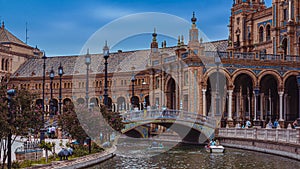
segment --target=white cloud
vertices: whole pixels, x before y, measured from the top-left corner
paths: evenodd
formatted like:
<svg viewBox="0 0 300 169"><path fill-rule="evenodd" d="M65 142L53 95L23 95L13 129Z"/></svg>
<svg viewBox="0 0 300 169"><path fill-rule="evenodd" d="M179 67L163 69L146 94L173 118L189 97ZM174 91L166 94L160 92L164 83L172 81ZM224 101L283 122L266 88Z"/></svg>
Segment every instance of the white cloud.
<svg viewBox="0 0 300 169"><path fill-rule="evenodd" d="M89 9L91 17L92 17L98 20L102 20L105 19L110 20L118 18L132 13L134 12L129 9L125 9L114 6L102 5L101 6L93 7L90 9Z"/></svg>

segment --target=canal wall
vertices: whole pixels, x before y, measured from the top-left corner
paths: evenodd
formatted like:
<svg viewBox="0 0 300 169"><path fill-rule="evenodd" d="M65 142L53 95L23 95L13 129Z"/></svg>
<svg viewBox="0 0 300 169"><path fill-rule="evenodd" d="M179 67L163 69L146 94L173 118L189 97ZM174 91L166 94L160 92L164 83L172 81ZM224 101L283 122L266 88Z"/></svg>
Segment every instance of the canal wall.
<svg viewBox="0 0 300 169"><path fill-rule="evenodd" d="M31 167L31 169L53 169L57 168L62 169L80 169L85 168L98 164L107 160L115 156L116 146L112 146L114 147L108 149L103 152L89 155L70 160L64 161L55 161L50 164L35 166Z"/></svg>
<svg viewBox="0 0 300 169"><path fill-rule="evenodd" d="M230 147L234 148L250 150L266 153L282 156L295 159L300 161L300 129L267 129L251 128L247 129L233 128L221 128L218 132L217 138L219 139L220 143L226 147Z"/></svg>

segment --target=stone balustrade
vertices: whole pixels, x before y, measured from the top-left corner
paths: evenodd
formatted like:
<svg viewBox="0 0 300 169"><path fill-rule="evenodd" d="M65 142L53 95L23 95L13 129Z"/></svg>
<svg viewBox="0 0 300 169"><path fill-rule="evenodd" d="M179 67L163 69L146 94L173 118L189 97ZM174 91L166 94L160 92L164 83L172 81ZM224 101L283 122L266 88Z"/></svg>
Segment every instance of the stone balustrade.
<svg viewBox="0 0 300 169"><path fill-rule="evenodd" d="M300 144L300 129L271 129L251 128L246 129L238 128L220 128L219 130L218 137L226 138L232 138L249 139L267 141L282 143L299 144Z"/></svg>

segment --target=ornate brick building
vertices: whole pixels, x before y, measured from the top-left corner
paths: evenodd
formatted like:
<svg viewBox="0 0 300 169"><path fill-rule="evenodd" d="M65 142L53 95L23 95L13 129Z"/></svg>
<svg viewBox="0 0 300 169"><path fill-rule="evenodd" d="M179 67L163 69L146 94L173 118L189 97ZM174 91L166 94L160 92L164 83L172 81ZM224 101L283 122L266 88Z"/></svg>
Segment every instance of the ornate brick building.
<svg viewBox="0 0 300 169"><path fill-rule="evenodd" d="M42 55L42 54L38 48L34 48L26 44L16 37L5 28L4 22L2 22L2 26L0 28L0 81L6 76L8 76L13 73L26 61L31 58L36 58Z"/></svg>
<svg viewBox="0 0 300 169"><path fill-rule="evenodd" d="M143 50L111 53L108 60L109 98L109 106L115 111L126 111L136 107L143 110L147 106L159 108L165 107L169 109L179 109L200 114L204 116L218 116L231 125L246 119L250 119L261 125L270 120L278 119L283 126L299 117L299 89L297 83L297 77L300 71L300 58L295 52L298 47L296 42L292 40L297 34L296 26L298 21L296 16L297 12L293 12L293 21L281 26L277 17L273 17L272 8L266 8L263 1L255 1L237 0L233 5L230 26L230 41L225 40L203 43L196 25L197 20L194 14L191 21L188 44L184 44L183 37L178 39L178 45L169 48L164 44L162 48L158 48L157 36L159 36L155 31L152 35L153 38L149 50ZM85 102L86 67L83 56L66 56L62 57L48 57L46 63L46 96L45 103L48 104L50 100L50 81L48 77L51 68L57 70L60 62L64 65L63 86L63 103L69 101L81 103ZM39 58L31 58L15 72L11 81L15 87L27 88L42 94L43 59ZM104 77L104 60L102 54L92 54L89 79L89 101L97 105L103 103ZM57 74L53 82L55 106L58 104L59 78ZM271 32L270 39L266 40L267 34L263 32L263 41L259 42L259 30L262 26L265 32L269 24ZM280 2L276 0L273 4L278 10L286 6L286 2ZM286 39L286 52L282 52L280 45ZM135 79L134 84L134 97L132 93L132 75ZM291 4L298 5L298 1L292 1ZM132 96L135 101L132 106L131 100ZM287 32L282 31L286 27ZM251 22L247 19L253 18Z"/></svg>
<svg viewBox="0 0 300 169"><path fill-rule="evenodd" d="M300 20L299 0L272 0L272 6L268 8L266 6L264 0L234 0L231 12L232 14L230 18L229 30L230 34L229 39L229 46L228 50L242 52L252 52L272 54L278 55L283 54L292 60L294 55L299 55L300 51L300 36L299 32Z"/></svg>

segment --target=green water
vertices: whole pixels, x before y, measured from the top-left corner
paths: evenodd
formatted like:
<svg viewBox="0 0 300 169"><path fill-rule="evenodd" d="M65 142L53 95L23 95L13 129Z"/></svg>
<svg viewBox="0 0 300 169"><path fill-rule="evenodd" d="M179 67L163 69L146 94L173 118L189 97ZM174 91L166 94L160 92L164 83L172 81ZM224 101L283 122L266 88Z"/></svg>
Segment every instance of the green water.
<svg viewBox="0 0 300 169"><path fill-rule="evenodd" d="M300 161L290 159L278 156L267 154L250 151L227 148L225 154L211 154L206 152L204 146L178 145L165 152L147 150L149 143L138 143L134 144L130 143L122 143L118 145L118 150L117 155L113 158L100 164L90 167L90 169L96 169L100 168L107 169L144 169L148 168L159 169L193 169L204 168L213 169L217 168L222 169L290 169L296 169L300 168ZM163 143L167 148L168 144Z"/></svg>

